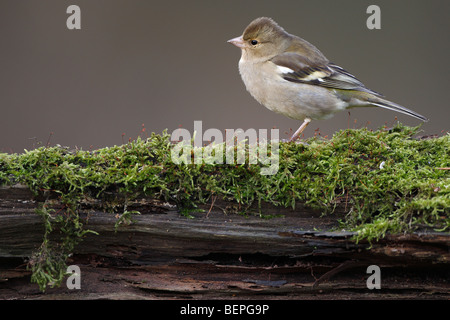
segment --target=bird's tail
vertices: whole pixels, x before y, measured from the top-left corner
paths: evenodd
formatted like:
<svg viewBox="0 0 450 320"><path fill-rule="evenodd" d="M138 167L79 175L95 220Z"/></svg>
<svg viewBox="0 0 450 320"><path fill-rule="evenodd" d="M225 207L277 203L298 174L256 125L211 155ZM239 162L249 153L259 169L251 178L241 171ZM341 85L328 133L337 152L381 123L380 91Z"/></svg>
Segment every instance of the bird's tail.
<svg viewBox="0 0 450 320"><path fill-rule="evenodd" d="M421 115L416 112L402 106L390 101L383 99L379 97L372 97L367 100L370 104L387 109L399 112L416 118L421 120L425 122L427 122L429 119Z"/></svg>

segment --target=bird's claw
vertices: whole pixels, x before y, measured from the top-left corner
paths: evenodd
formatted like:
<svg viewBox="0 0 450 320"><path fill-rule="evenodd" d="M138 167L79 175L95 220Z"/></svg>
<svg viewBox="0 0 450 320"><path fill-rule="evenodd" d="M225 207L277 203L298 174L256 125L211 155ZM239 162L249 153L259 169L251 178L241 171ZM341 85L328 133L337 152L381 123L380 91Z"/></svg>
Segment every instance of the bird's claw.
<svg viewBox="0 0 450 320"><path fill-rule="evenodd" d="M299 139L294 140L288 139L281 139L280 141L284 143L289 143L302 144L306 146L309 146L309 144Z"/></svg>

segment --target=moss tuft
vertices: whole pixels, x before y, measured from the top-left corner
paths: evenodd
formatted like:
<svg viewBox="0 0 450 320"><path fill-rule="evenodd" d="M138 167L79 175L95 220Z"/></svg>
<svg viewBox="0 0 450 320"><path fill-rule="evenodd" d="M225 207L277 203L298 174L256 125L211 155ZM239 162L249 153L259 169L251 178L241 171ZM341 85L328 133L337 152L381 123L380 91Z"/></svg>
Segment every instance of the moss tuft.
<svg viewBox="0 0 450 320"><path fill-rule="evenodd" d="M123 145L91 151L71 151L62 147L43 147L20 154L0 154L0 184L24 183L43 200L36 212L42 216L46 230L43 244L30 260L34 279L44 290L47 284L59 283L64 276L63 269L65 259L86 233L78 215L78 207L85 198L102 199L103 210L118 213L117 225L131 222L132 211L127 210L127 203L142 195L176 203L181 212L187 215L199 205L210 201L212 197L221 197L237 203L240 214L253 204L265 202L288 208L295 207L297 201L331 214L337 205L344 203L348 211L343 227L357 232L356 241L367 239L371 241L379 239L388 233L410 232L424 226L441 231L449 231L450 186L449 175L450 157L450 135L429 139L412 139L419 129L398 125L391 129L382 128L376 131L347 129L337 132L332 139L310 138L306 144L280 143L279 157L279 170L273 175L260 175L260 164L219 165L207 164L176 164L170 159L173 146L166 131L144 140L140 138ZM65 235L61 243L51 244L48 236L57 229ZM56 195L65 207L56 212L49 209L49 203Z"/></svg>

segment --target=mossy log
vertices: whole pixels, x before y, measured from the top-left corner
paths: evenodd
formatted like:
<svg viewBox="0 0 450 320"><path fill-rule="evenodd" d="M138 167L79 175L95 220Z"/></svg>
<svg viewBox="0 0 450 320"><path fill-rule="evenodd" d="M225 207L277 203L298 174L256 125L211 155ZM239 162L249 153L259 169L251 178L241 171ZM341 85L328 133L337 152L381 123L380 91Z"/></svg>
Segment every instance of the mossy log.
<svg viewBox="0 0 450 320"><path fill-rule="evenodd" d="M339 207L333 214L325 216L300 204L294 210L261 203L263 214L273 216L266 220L257 215L242 216L231 212L233 204L217 199L193 212L187 217L179 213L176 205L149 198L139 198L127 206L142 213L133 217L133 223L115 228L117 217L113 214L96 210L96 202L84 201L79 211L86 228L95 231L98 235L88 234L76 247L67 264L80 265L82 278L82 290L68 290L65 285L41 293L36 284L30 284L25 260L41 245L44 229L42 219L35 211L38 201L25 186L0 187L0 298L30 297L53 298L199 298L335 298L422 298L449 298L450 234L425 229L407 234L388 235L377 242L361 241L357 244L353 239L353 232L339 230L339 222L346 214L345 206ZM371 265L378 265L382 271L382 290L369 290L366 285L367 269ZM57 209L60 204L55 200L52 205Z"/></svg>

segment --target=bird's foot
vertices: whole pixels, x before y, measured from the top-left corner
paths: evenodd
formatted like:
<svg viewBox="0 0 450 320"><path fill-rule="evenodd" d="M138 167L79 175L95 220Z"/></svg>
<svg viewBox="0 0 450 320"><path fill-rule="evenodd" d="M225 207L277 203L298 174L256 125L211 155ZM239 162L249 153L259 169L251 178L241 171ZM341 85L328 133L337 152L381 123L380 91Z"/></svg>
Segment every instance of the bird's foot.
<svg viewBox="0 0 450 320"><path fill-rule="evenodd" d="M303 141L298 139L294 140L290 139L281 139L280 141L284 143L289 143L302 144L306 146L309 146L309 144Z"/></svg>

